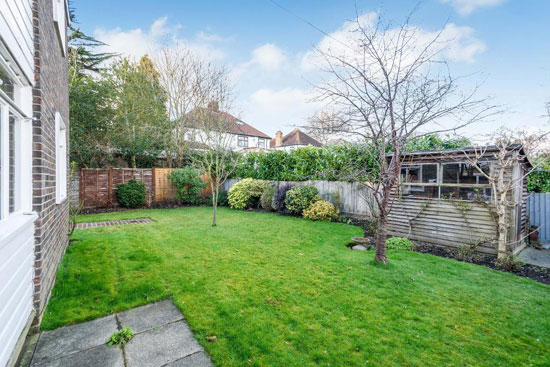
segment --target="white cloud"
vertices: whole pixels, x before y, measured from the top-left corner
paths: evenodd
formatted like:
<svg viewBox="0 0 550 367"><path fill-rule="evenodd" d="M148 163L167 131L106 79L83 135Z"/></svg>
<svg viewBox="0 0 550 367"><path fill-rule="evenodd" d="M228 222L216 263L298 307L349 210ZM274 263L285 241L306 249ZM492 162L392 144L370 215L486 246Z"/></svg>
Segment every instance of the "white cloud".
<svg viewBox="0 0 550 367"><path fill-rule="evenodd" d="M287 133L291 126L297 126L304 125L307 118L312 115L320 109L320 105L310 101L313 95L308 91L304 89L290 87L276 90L268 88L261 88L252 93L246 100L243 106L244 111L243 116L244 121L249 123L268 134L273 136L276 131L280 129Z"/></svg>
<svg viewBox="0 0 550 367"><path fill-rule="evenodd" d="M234 82L242 80L245 75L251 76L255 75L258 76L265 75L266 72L273 72L280 69L287 61L287 57L283 50L277 46L271 43L266 43L254 49L251 53L251 57L248 61L240 63L231 69L231 77Z"/></svg>
<svg viewBox="0 0 550 367"><path fill-rule="evenodd" d="M190 38L185 38L180 36L182 26L178 24L176 25L169 25L167 17L162 17L155 20L152 24L149 29L138 28L130 30L122 30L121 28L107 29L98 28L94 32L94 37L108 45L102 47L102 51L119 53L126 56L130 56L138 58L145 54L154 54L164 47L183 47L200 56L210 60L220 60L226 58L226 53L215 43L224 42L223 38L214 34L209 34L202 31Z"/></svg>
<svg viewBox="0 0 550 367"><path fill-rule="evenodd" d="M274 70L279 68L287 59L285 54L280 48L273 44L267 43L253 50L252 55L252 62L258 65L262 68L266 70Z"/></svg>
<svg viewBox="0 0 550 367"><path fill-rule="evenodd" d="M454 8L462 15L466 15L471 14L475 9L483 7L496 6L501 4L506 0L441 0L445 3L451 3Z"/></svg>
<svg viewBox="0 0 550 367"><path fill-rule="evenodd" d="M458 26L449 22L442 31L429 31L419 27L409 26L407 29L414 42L408 42L411 48L407 51L411 59L432 41L437 37L437 41L433 47L445 47L442 56L450 61L471 63L475 61L475 57L486 50L486 45L474 36L474 29L467 26ZM314 50L310 50L302 56L301 64L302 70L311 71L322 67L323 61L319 54L318 50L328 54L354 59L362 58L362 53L359 47L361 34L358 30L358 25L356 21L347 21L340 28L321 39ZM359 15L358 21L364 29L375 27L379 15L374 12ZM379 39L386 44L391 44L396 42L399 32L399 28L391 28L384 31ZM392 53L387 57L393 57ZM392 61L388 59L388 63Z"/></svg>

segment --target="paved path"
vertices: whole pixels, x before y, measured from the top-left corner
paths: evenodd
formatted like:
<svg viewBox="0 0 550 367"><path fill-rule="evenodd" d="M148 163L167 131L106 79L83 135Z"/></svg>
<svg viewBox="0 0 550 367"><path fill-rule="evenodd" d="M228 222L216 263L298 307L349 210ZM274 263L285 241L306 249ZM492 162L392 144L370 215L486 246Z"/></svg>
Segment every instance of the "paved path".
<svg viewBox="0 0 550 367"><path fill-rule="evenodd" d="M93 228L113 226L134 224L150 223L154 221L150 218L136 218L138 219L120 220L105 221L97 222L93 222L79 223L76 225L76 229L80 229Z"/></svg>
<svg viewBox="0 0 550 367"><path fill-rule="evenodd" d="M169 299L106 317L41 333L35 345L28 348L26 355L28 361L26 365L33 367L98 367L102 366L115 367L162 367L208 367L213 366L208 356L195 339L191 332L182 315ZM113 333L125 326L129 327L137 333L123 348L106 346L106 342Z"/></svg>
<svg viewBox="0 0 550 367"><path fill-rule="evenodd" d="M543 267L550 268L550 249L536 249L531 247L527 247L522 251L520 252L517 259L527 264L529 264Z"/></svg>

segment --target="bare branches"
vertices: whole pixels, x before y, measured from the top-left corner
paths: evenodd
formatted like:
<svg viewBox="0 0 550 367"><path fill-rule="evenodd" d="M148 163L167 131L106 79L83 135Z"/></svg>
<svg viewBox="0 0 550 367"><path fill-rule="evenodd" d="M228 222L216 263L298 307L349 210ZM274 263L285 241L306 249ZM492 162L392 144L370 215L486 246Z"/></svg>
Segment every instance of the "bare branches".
<svg viewBox="0 0 550 367"><path fill-rule="evenodd" d="M389 25L382 23L381 18L374 20L357 16L346 38L345 47L327 48L318 48L323 70L330 78L318 87L318 100L323 101L337 112L323 128L334 133L355 136L374 147L379 163L379 171L375 176L378 181L370 185L377 203L380 219L377 246L377 260L385 262L385 222L396 197L396 187L402 161L401 153L411 139L428 134L453 132L468 125L482 120L496 113L496 107L490 104L490 100L477 98L477 87L465 94L461 93L458 84L459 79L452 76L444 56L453 41L443 38L445 27L428 37L411 24L411 15L399 28L391 29ZM394 152L389 156L385 154L390 150Z"/></svg>

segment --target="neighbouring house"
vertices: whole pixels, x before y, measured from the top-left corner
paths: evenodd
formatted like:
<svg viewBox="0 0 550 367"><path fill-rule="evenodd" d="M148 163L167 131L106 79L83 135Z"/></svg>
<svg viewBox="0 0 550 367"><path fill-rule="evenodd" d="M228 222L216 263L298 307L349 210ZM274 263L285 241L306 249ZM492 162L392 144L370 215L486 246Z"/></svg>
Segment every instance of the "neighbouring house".
<svg viewBox="0 0 550 367"><path fill-rule="evenodd" d="M68 95L67 44L68 4L66 0L8 0L0 4L0 366L13 365L27 332L39 324L53 285L57 268L68 243L67 235L69 210L67 196L67 189L69 109Z"/></svg>
<svg viewBox="0 0 550 367"><path fill-rule="evenodd" d="M268 149L268 143L271 138L266 134L262 132L238 118L228 113L219 110L218 103L214 101L208 104L208 108L203 109L214 118L227 123L227 131L234 136L233 137L230 144L235 151L239 151L264 150ZM200 144L201 138L197 135L201 133L199 128L193 127L193 122L190 122L190 126L186 135L186 140Z"/></svg>
<svg viewBox="0 0 550 367"><path fill-rule="evenodd" d="M323 145L321 143L307 134L297 128L296 128L289 133L283 136L282 131L277 131L275 138L271 139L270 144L270 149L289 151L301 147L313 146L316 147L320 147Z"/></svg>
<svg viewBox="0 0 550 367"><path fill-rule="evenodd" d="M473 156L475 147L434 151L421 151L404 153L400 177L399 192L388 218L388 234L399 236L422 242L453 247L469 246L476 251L496 255L497 219L493 203L494 197L490 183L476 168L468 163L466 157ZM526 233L526 205L527 191L526 174L532 166L521 145L510 146L510 156L515 156L514 165L504 170L505 181L513 186L508 199L512 203L508 210L509 228L508 237L510 251L517 253L524 247ZM497 147L485 147L476 151L482 153L479 164L487 174L498 168L495 158Z"/></svg>

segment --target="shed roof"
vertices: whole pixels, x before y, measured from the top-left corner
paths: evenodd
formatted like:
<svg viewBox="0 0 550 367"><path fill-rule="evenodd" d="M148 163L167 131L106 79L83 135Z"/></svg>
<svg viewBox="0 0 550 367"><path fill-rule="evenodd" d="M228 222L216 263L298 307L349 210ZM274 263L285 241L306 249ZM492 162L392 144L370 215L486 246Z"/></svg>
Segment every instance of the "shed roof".
<svg viewBox="0 0 550 367"><path fill-rule="evenodd" d="M470 147L452 148L448 149L428 150L421 150L401 153L401 156L442 156L451 154L456 153L463 153L484 152L484 154L498 151L499 147L495 145L489 145L487 146ZM507 148L511 151L518 151L520 155L524 156L525 163L532 167L534 166L531 161L530 161L522 144L510 144ZM391 157L393 153L389 152L391 153L386 153L386 157Z"/></svg>

